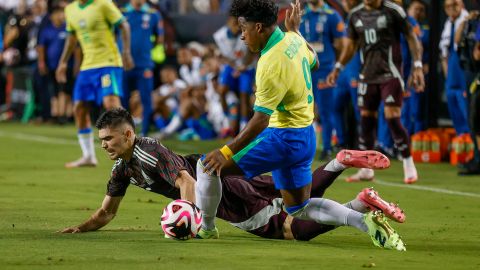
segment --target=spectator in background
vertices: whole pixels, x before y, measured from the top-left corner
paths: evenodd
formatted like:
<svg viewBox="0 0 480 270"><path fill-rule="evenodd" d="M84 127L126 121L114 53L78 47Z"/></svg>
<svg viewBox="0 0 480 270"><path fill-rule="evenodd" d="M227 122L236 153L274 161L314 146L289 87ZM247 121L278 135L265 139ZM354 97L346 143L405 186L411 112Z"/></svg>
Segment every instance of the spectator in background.
<svg viewBox="0 0 480 270"><path fill-rule="evenodd" d="M6 81L3 75L3 72L0 72L0 106L1 106L6 103ZM3 44L3 28L1 24L0 25L0 70L2 70L3 66L3 49L4 51Z"/></svg>
<svg viewBox="0 0 480 270"><path fill-rule="evenodd" d="M152 117L152 101L151 97L153 89L153 70L154 64L151 57L151 52L154 46L163 43L164 38L163 21L161 15L147 4L145 0L130 0L130 2L122 11L127 20L130 25L131 31L131 51L135 67L134 69L125 72L123 85L124 95L122 99L123 107L129 108L130 92L137 90L140 92L140 97L142 104L143 111L141 136L146 136L149 130ZM155 36L155 40L152 44L151 37Z"/></svg>
<svg viewBox="0 0 480 270"><path fill-rule="evenodd" d="M190 87L201 87L204 83L200 70L202 65L202 59L197 56L193 56L191 49L185 46L186 47L180 47L177 51L177 61L180 66L179 72L182 80Z"/></svg>
<svg viewBox="0 0 480 270"><path fill-rule="evenodd" d="M153 136L159 139L162 139L169 137L181 128L183 124L183 119L179 111L179 106L181 93L186 91L188 87L187 83L179 78L176 69L170 66L166 66L161 71L161 78L162 84L159 89L155 91L153 95L154 107L154 121L157 128L161 131Z"/></svg>
<svg viewBox="0 0 480 270"><path fill-rule="evenodd" d="M446 90L447 104L457 136L469 132L467 117L467 107L466 90L467 84L464 72L460 66L459 58L457 52L457 45L454 39L455 33L458 29L460 25L468 16L468 12L464 8L463 0L446 0L444 4L446 14L449 17L445 23L441 37L440 46L442 58L442 66L443 72L446 78L445 86Z"/></svg>
<svg viewBox="0 0 480 270"><path fill-rule="evenodd" d="M334 67L337 58L345 41L345 25L338 12L331 8L322 0L309 0L308 5L302 18L300 30L306 41L310 43L318 56L320 67L317 71L312 72L312 79L314 98L319 113L322 126L322 142L323 146L320 158L322 160L330 159L332 154L332 147L331 142L334 125L334 119L333 115L336 111L334 109L334 87L326 82L327 75L331 72Z"/></svg>
<svg viewBox="0 0 480 270"><path fill-rule="evenodd" d="M253 93L253 83L255 74L254 63L255 57L251 54L242 40L237 18L229 16L225 25L215 32L213 36L214 40L220 51L224 65L219 77L219 90L222 97L222 103L226 112L227 110L226 101L226 97L229 91L235 92L239 98L239 103L240 119L232 119L231 124L234 134L243 129L248 122L251 112L250 98Z"/></svg>
<svg viewBox="0 0 480 270"><path fill-rule="evenodd" d="M73 58L69 62L66 74L67 78L67 83L59 83L55 77L55 71L57 68L65 42L66 35L67 37L64 12L64 6L56 2L50 9L49 22L43 24L43 27L39 30L39 34L37 47L38 55L38 68L40 75L47 76L47 80L48 84L42 86L44 94L47 94L48 88L53 88L53 95L51 99L51 108L52 116L56 119L59 124L64 124L72 115L72 107L71 96L74 82L73 69Z"/></svg>

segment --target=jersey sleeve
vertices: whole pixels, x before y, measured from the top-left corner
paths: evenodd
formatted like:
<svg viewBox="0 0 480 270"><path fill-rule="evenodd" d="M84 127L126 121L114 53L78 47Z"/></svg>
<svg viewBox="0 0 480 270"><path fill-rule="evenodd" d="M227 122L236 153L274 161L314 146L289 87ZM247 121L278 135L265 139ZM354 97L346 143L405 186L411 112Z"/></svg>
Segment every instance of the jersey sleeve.
<svg viewBox="0 0 480 270"><path fill-rule="evenodd" d="M117 26L125 19L121 12L115 5L112 1L108 0L104 0L103 3L103 12L106 19L109 24L115 27Z"/></svg>
<svg viewBox="0 0 480 270"><path fill-rule="evenodd" d="M356 30L354 24L355 19L356 21L356 16L352 15L354 14L352 12L348 17L348 18L347 37L353 40L358 40L359 36Z"/></svg>
<svg viewBox="0 0 480 270"><path fill-rule="evenodd" d="M257 87L255 94L256 98L254 107L254 111L261 112L270 115L272 115L275 110L280 103L283 99L286 93L287 89L285 85L281 79L280 72L277 65L272 65L265 69L261 71L256 79Z"/></svg>
<svg viewBox="0 0 480 270"><path fill-rule="evenodd" d="M342 19L338 13L338 12L335 11L331 16L332 20L332 24L333 26L331 28L333 33L332 34L334 39L341 38L345 37L346 35L345 29L345 25Z"/></svg>
<svg viewBox="0 0 480 270"><path fill-rule="evenodd" d="M394 19L394 24L397 28L397 30L406 35L407 35L411 28L412 27L404 10L401 6L391 3L390 10L392 15Z"/></svg>
<svg viewBox="0 0 480 270"><path fill-rule="evenodd" d="M126 174L123 166L121 160L119 160L113 165L110 179L107 185L107 190L106 194L113 197L122 196L124 196L128 187L130 183L130 182L127 175Z"/></svg>
<svg viewBox="0 0 480 270"><path fill-rule="evenodd" d="M47 45L47 41L45 28L41 29L40 29L38 34L37 45L39 46L46 47ZM0 36L1 38L1 33Z"/></svg>

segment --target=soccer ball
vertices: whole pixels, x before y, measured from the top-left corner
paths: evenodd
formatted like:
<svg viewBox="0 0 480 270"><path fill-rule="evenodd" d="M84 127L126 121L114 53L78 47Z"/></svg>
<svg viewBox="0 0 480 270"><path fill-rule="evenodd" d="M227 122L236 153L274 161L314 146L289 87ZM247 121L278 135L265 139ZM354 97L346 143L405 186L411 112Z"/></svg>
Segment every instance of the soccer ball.
<svg viewBox="0 0 480 270"><path fill-rule="evenodd" d="M191 202L184 200L179 199L171 202L166 206L161 217L161 225L162 229L167 237L179 240L186 240L196 236L201 227L202 220L202 216L200 210L197 206Z"/></svg>

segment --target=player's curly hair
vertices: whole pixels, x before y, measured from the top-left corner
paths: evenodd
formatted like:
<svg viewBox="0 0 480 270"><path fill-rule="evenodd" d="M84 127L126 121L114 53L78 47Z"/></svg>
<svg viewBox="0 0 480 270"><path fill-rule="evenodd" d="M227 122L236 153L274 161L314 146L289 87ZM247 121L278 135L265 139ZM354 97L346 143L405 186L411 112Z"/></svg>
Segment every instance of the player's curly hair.
<svg viewBox="0 0 480 270"><path fill-rule="evenodd" d="M274 25L277 21L278 7L273 0L234 0L231 6L230 11L230 15L236 17L245 17L246 21L259 22L267 26Z"/></svg>
<svg viewBox="0 0 480 270"><path fill-rule="evenodd" d="M122 108L116 108L104 112L98 119L95 126L99 129L109 128L113 128L117 127L122 124L128 124L134 129L135 129L135 125L132 117L128 111Z"/></svg>

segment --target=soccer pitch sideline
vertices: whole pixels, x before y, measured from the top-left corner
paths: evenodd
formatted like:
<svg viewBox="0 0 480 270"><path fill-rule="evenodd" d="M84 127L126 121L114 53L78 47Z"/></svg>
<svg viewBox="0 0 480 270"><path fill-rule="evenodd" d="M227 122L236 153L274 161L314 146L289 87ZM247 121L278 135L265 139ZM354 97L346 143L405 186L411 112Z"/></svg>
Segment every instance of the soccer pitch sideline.
<svg viewBox="0 0 480 270"><path fill-rule="evenodd" d="M393 162L392 168L377 173L377 183L345 183L342 178L355 170L345 171L324 196L343 203L350 200L364 187L374 186L384 198L398 202L407 214L406 224L391 223L398 231L407 245L406 253L375 248L368 237L353 228L340 228L320 236L309 242L262 239L239 230L224 222L218 222L221 236L220 240L202 240L176 241L165 239L158 224L162 209L170 200L131 186L123 200L116 218L108 225L99 231L82 234L59 234L54 232L67 226L76 225L88 218L101 204L113 162L97 146L98 168L64 169L63 164L78 157L80 153L73 127L38 126L0 123L0 269L260 269L359 269L363 268L392 269L480 269L480 177L457 177L455 168L447 164L418 164L420 182L413 186L403 185L401 163ZM165 145L180 153L204 152L222 145L220 141L206 142L188 142L166 141Z"/></svg>

